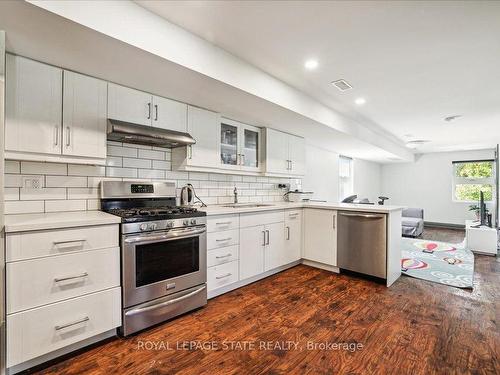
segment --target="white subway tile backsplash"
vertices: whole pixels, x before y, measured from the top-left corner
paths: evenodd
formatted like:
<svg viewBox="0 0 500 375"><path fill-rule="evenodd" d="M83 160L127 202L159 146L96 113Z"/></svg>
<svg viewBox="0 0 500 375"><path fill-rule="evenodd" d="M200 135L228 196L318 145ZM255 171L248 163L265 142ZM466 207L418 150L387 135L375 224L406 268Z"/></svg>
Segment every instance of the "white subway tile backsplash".
<svg viewBox="0 0 500 375"><path fill-rule="evenodd" d="M137 144L127 143L123 142L125 143L122 143L123 147L127 147L140 149L144 149L151 150L152 148L152 146L146 145L141 145Z"/></svg>
<svg viewBox="0 0 500 375"><path fill-rule="evenodd" d="M20 173L20 163L19 161L7 160L5 161L5 165L4 172L7 173Z"/></svg>
<svg viewBox="0 0 500 375"><path fill-rule="evenodd" d="M165 171L161 170L142 169L138 169L138 177L141 178L161 179L165 179Z"/></svg>
<svg viewBox="0 0 500 375"><path fill-rule="evenodd" d="M138 152L138 156L139 158L155 160L165 160L165 152L163 151L151 150L147 150L139 149Z"/></svg>
<svg viewBox="0 0 500 375"><path fill-rule="evenodd" d="M85 211L87 207L87 200L66 200L62 201L62 200L58 201L46 200L45 203L45 212L51 212L74 211Z"/></svg>
<svg viewBox="0 0 500 375"><path fill-rule="evenodd" d="M67 175L67 168L68 170L67 164L61 163L32 162L22 161L21 164L21 174L42 174L63 175Z"/></svg>
<svg viewBox="0 0 500 375"><path fill-rule="evenodd" d="M122 157L108 156L106 161L106 165L109 166L123 167L122 166Z"/></svg>
<svg viewBox="0 0 500 375"><path fill-rule="evenodd" d="M46 176L46 181L45 183L46 187L87 187L87 177L65 176Z"/></svg>
<svg viewBox="0 0 500 375"><path fill-rule="evenodd" d="M44 188L40 189L24 188L20 188L20 200L48 200L52 199L57 200L62 200L66 199L66 188Z"/></svg>
<svg viewBox="0 0 500 375"><path fill-rule="evenodd" d="M171 169L171 163L168 161L153 160L152 163L152 167L153 169L168 170L170 171Z"/></svg>
<svg viewBox="0 0 500 375"><path fill-rule="evenodd" d="M125 177L136 178L137 176L137 169L131 168L108 167L107 167L106 168L106 176L111 177Z"/></svg>
<svg viewBox="0 0 500 375"><path fill-rule="evenodd" d="M151 181L164 180L176 182L176 193L179 198L181 187L189 183L193 185L198 196L207 204L225 204L232 203L234 199L233 192L235 186L238 190L238 199L240 203L283 201L283 191L277 188L277 184L289 182L289 178L273 178L257 176L246 176L217 173L171 171L171 150L163 148L119 143L109 140L106 167L100 166L54 163L24 162L10 160L5 162L5 183L6 213L55 212L59 211L96 210L100 208L100 183L105 180L116 181ZM22 189L22 177L35 177L42 178L43 189Z"/></svg>
<svg viewBox="0 0 500 375"><path fill-rule="evenodd" d="M44 200L38 201L8 201L4 202L4 208L5 214L15 214L38 213L44 213Z"/></svg>
<svg viewBox="0 0 500 375"><path fill-rule="evenodd" d="M137 157L138 153L138 149L136 148L125 147L108 145L107 148L107 155L112 156L134 157Z"/></svg>
<svg viewBox="0 0 500 375"><path fill-rule="evenodd" d="M68 175L73 176L105 176L105 167L103 166L84 165L74 164L69 164L68 167Z"/></svg>
<svg viewBox="0 0 500 375"><path fill-rule="evenodd" d="M19 188L15 187L13 188L4 188L4 199L7 201L19 200L20 199Z"/></svg>
<svg viewBox="0 0 500 375"><path fill-rule="evenodd" d="M123 158L123 164L122 162L123 167L136 168L147 168L147 169L151 168L151 160L144 159L130 158Z"/></svg>
<svg viewBox="0 0 500 375"><path fill-rule="evenodd" d="M67 189L67 193L68 199L98 199L99 197L99 189L94 187L90 187L88 188L69 188Z"/></svg>

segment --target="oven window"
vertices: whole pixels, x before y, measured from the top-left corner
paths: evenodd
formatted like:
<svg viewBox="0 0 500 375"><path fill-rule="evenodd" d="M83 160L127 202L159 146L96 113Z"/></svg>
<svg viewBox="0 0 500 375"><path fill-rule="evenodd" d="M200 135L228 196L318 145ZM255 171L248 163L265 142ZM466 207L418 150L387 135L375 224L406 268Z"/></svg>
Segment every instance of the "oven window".
<svg viewBox="0 0 500 375"><path fill-rule="evenodd" d="M194 272L199 271L199 237L193 237L182 239L136 246L136 287L140 287L146 285L176 277Z"/></svg>

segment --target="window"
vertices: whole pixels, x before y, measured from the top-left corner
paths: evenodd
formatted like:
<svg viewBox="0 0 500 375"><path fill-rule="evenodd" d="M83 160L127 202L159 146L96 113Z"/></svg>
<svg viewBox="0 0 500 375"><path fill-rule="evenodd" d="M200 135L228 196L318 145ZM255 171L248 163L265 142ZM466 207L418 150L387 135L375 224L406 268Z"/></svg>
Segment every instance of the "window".
<svg viewBox="0 0 500 375"><path fill-rule="evenodd" d="M480 192L483 192L485 201L492 201L494 198L496 193L495 188L495 173L494 160L480 160L476 161L457 161L453 162L453 201L472 202L477 202L480 198Z"/></svg>
<svg viewBox="0 0 500 375"><path fill-rule="evenodd" d="M341 201L345 198L353 194L353 172L352 167L353 163L351 158L340 156L339 159L339 200Z"/></svg>

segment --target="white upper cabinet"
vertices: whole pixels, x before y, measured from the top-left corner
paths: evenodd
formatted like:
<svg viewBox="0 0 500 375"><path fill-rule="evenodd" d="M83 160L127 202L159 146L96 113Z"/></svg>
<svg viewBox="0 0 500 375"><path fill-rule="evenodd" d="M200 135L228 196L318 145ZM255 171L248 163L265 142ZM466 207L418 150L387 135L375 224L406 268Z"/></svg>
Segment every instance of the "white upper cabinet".
<svg viewBox="0 0 500 375"><path fill-rule="evenodd" d="M188 108L187 104L156 96L153 96L152 121L152 126L160 128L172 130L185 133L187 130L187 114Z"/></svg>
<svg viewBox="0 0 500 375"><path fill-rule="evenodd" d="M293 175L305 175L305 139L297 136L292 135L288 135L288 149L290 165L289 173Z"/></svg>
<svg viewBox="0 0 500 375"><path fill-rule="evenodd" d="M217 113L202 109L190 106L188 106L188 122L187 131L195 140L197 144L188 147L188 162L190 165L206 167L214 167L218 165L218 126L220 117Z"/></svg>
<svg viewBox="0 0 500 375"><path fill-rule="evenodd" d="M253 126L244 124L233 120L222 118L220 126L220 162L219 166L226 169L230 169L257 172L261 171L261 162L260 158L261 150L261 129Z"/></svg>
<svg viewBox="0 0 500 375"><path fill-rule="evenodd" d="M305 142L304 138L285 133L272 129L266 128L265 132L266 136L266 151L265 153L266 173L275 174L298 176L305 174Z"/></svg>
<svg viewBox="0 0 500 375"><path fill-rule="evenodd" d="M108 118L138 124L149 126L152 124L153 109L152 96L151 94L140 91L111 83L108 83Z"/></svg>
<svg viewBox="0 0 500 375"><path fill-rule="evenodd" d="M271 129L267 128L266 131L266 172L271 173L287 174L289 172L288 151L288 134Z"/></svg>
<svg viewBox="0 0 500 375"><path fill-rule="evenodd" d="M6 54L6 107L5 130L5 149L9 151L50 154L61 154L61 129L62 107L62 69L17 56Z"/></svg>
<svg viewBox="0 0 500 375"><path fill-rule="evenodd" d="M63 127L62 132L63 154L75 156L89 157L106 158L107 92L107 82L83 75L68 71L64 71L63 106Z"/></svg>

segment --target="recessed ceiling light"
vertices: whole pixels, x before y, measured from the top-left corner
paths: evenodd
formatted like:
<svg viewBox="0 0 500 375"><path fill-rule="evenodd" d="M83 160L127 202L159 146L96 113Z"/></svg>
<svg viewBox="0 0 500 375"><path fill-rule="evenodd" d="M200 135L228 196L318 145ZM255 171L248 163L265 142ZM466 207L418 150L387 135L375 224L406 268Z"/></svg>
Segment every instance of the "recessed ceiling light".
<svg viewBox="0 0 500 375"><path fill-rule="evenodd" d="M406 147L413 149L417 148L417 147L425 144L431 142L428 140L414 140L406 143Z"/></svg>
<svg viewBox="0 0 500 375"><path fill-rule="evenodd" d="M364 105L366 103L366 99L361 97L354 100L355 104L360 105Z"/></svg>
<svg viewBox="0 0 500 375"><path fill-rule="evenodd" d="M309 59L311 60L307 60L304 65L306 69L311 70L313 70L317 68L318 66L318 61L313 59Z"/></svg>
<svg viewBox="0 0 500 375"><path fill-rule="evenodd" d="M443 121L450 122L459 118L463 116L461 115L451 115L453 116L448 116L443 119L445 120Z"/></svg>

